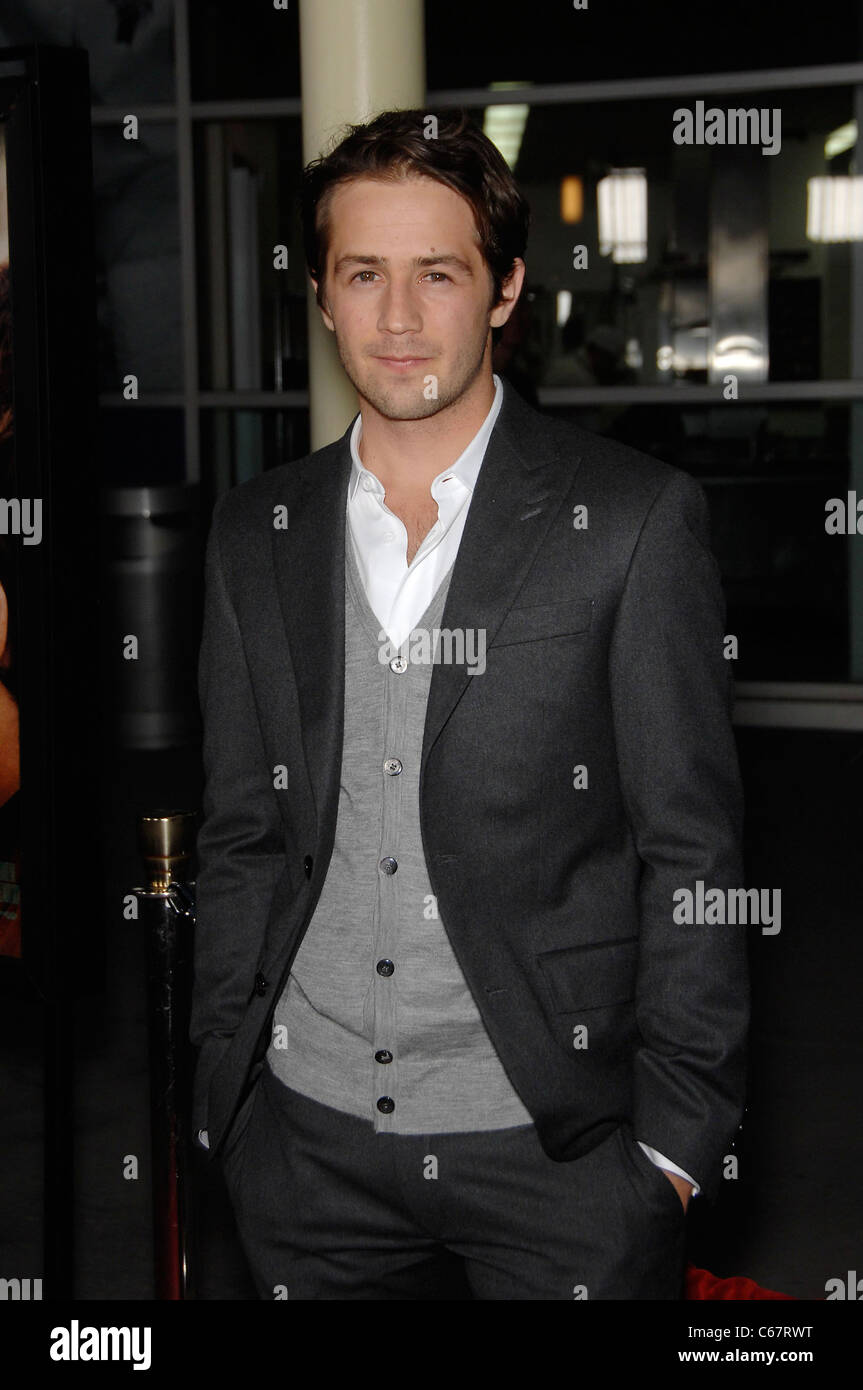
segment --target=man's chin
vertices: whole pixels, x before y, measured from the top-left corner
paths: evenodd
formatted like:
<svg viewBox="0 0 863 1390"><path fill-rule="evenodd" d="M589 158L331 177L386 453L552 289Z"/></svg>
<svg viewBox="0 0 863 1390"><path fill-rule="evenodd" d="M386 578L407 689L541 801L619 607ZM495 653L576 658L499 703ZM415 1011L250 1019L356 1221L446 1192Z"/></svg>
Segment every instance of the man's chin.
<svg viewBox="0 0 863 1390"><path fill-rule="evenodd" d="M410 388L406 382L401 390L384 392L372 389L368 385L356 386L360 396L365 400L384 418L395 421L407 421L424 419L435 415L448 403L446 399L438 398L426 399L420 387Z"/></svg>

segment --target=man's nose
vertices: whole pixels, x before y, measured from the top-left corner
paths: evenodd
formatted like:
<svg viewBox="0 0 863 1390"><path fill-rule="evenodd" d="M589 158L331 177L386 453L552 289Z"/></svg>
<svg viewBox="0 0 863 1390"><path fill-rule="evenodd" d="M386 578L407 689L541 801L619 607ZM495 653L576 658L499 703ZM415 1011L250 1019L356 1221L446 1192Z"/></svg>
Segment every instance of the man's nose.
<svg viewBox="0 0 863 1390"><path fill-rule="evenodd" d="M381 300L379 320L377 326L379 332L401 333L421 330L422 320L413 285L400 282L391 281L386 288Z"/></svg>

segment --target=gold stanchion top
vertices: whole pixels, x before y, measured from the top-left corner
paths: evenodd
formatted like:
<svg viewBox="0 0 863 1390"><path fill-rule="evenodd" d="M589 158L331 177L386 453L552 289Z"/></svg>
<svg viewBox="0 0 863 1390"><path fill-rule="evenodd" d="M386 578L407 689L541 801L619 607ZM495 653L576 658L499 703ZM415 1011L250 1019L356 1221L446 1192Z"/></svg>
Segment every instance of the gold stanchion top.
<svg viewBox="0 0 863 1390"><path fill-rule="evenodd" d="M197 816L195 812L180 810L158 810L138 818L138 847L146 865L150 887L156 891L167 889L172 879L182 879L182 867L187 863L195 847Z"/></svg>

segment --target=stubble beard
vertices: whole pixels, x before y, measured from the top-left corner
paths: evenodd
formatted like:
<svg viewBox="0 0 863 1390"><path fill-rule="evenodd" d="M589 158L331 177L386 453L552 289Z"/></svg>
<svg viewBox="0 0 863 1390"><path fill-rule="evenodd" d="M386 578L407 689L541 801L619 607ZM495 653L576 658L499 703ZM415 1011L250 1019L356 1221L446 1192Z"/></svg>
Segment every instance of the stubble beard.
<svg viewBox="0 0 863 1390"><path fill-rule="evenodd" d="M392 420L418 420L428 418L453 405L471 386L481 371L484 359L487 336L481 342L459 351L446 378L442 378L431 372L431 363L427 372L418 367L413 384L388 387L373 375L373 370L365 370L364 363L367 359L350 354L335 331L337 351L344 370L361 400L366 401L384 418ZM425 379L429 375L436 375L437 397L427 398L424 393Z"/></svg>

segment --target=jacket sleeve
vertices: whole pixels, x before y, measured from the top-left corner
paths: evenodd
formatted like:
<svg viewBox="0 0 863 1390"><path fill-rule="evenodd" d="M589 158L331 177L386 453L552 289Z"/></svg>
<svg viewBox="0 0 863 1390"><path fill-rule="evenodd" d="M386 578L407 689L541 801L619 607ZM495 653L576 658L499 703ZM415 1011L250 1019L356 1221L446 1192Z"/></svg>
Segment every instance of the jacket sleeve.
<svg viewBox="0 0 863 1390"><path fill-rule="evenodd" d="M674 922L677 889L742 888L742 791L731 719L733 674L723 654L725 607L718 567L709 546L709 516L703 487L676 468L652 503L632 554L612 634L609 669L614 726L626 813L642 864L639 892L639 954L635 1007L641 1040L634 1063L633 1134L695 1176L709 1197L718 1191L721 1159L733 1140L742 1113L749 1004L746 928L738 924L685 925Z"/></svg>
<svg viewBox="0 0 863 1390"><path fill-rule="evenodd" d="M207 1094L212 1075L227 1048L249 1002L275 887L286 861L284 837L271 769L267 762L242 636L223 567L221 535L230 514L224 509L230 493L215 507L206 553L204 617L199 657L199 696L203 720L204 818L197 842L199 862L190 1039L200 1049L194 1078L192 1132L207 1128Z"/></svg>

